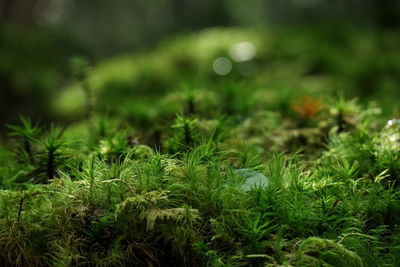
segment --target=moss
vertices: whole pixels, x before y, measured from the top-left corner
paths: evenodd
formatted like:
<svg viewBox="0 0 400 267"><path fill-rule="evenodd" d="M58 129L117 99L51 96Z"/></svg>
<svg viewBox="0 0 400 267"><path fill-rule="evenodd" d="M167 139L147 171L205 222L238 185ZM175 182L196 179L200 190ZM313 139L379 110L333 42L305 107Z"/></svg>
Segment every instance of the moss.
<svg viewBox="0 0 400 267"><path fill-rule="evenodd" d="M360 257L355 253L345 248L343 245L339 244L333 240L324 239L317 237L310 237L300 243L298 250L296 252L296 257L295 264L299 266L336 266L338 267L343 266L356 267L360 267L364 266L362 261Z"/></svg>

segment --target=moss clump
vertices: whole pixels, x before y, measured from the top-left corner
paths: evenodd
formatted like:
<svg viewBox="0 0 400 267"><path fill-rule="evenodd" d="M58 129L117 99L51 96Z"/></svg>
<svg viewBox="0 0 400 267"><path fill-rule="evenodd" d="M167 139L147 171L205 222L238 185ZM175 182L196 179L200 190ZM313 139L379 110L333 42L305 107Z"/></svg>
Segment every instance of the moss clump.
<svg viewBox="0 0 400 267"><path fill-rule="evenodd" d="M301 242L296 253L296 265L301 266L335 266L339 267L343 266L352 267L364 267L363 263L360 257L355 253L347 249L342 245L332 240L324 239L317 237L311 237Z"/></svg>

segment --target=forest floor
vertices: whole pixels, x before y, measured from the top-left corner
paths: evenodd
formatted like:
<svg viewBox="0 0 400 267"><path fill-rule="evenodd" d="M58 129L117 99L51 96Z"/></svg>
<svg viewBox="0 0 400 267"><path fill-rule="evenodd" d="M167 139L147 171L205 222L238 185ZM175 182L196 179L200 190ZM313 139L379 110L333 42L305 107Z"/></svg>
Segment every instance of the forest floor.
<svg viewBox="0 0 400 267"><path fill-rule="evenodd" d="M399 103L400 35L392 32L362 32L349 29L322 31L316 30L285 30L262 32L239 29L213 29L173 39L154 50L141 54L125 55L91 66L82 58L72 59L73 81L50 103L55 116L66 123L45 125L22 116L19 124L9 125L9 137L0 152L0 266L326 266L400 266L400 120Z"/></svg>

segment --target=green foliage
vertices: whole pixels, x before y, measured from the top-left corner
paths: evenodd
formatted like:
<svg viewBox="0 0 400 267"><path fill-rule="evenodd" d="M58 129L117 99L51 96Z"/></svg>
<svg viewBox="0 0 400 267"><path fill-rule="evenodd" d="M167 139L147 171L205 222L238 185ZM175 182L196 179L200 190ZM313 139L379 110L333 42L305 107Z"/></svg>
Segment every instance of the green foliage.
<svg viewBox="0 0 400 267"><path fill-rule="evenodd" d="M17 160L19 171L13 175L15 176L8 178L15 183L23 183L27 182L40 183L46 183L50 180L56 177L57 171L58 169L67 167L72 160L68 154L68 148L65 142L61 140L62 134L66 130L52 125L50 127L44 134L42 130L37 124L33 125L30 120L23 117L21 117L22 126L16 126L10 125L11 132L10 135L16 138L18 143L13 157ZM43 133L45 137L40 137Z"/></svg>
<svg viewBox="0 0 400 267"><path fill-rule="evenodd" d="M356 129L340 133L333 124L330 136L330 142L319 159L314 162L305 161L303 154L264 153L247 144L233 142L233 137L215 141L211 138L205 142L198 139L199 120L181 115L173 123L174 135L171 139L179 153L172 155L154 151L148 146L128 142L126 131L115 132L114 127L121 127L104 117L94 129L92 124L86 124L86 132L98 131L96 135L82 135L79 142L74 135L74 124L64 130L53 127L32 138L32 124L23 118L23 128L12 127L18 138L28 136L32 140L35 175L44 185L27 185L22 191L0 190L1 215L0 244L2 248L0 258L3 264L29 265L50 262L54 265L125 265L134 262L137 266L154 264L207 265L283 265L306 266L310 265L354 266L392 264L398 262L399 230L397 221L400 216L400 196L397 189L396 169L384 155L398 150L390 137L397 133L397 126L386 126L379 130L373 127L366 117ZM255 187L246 192L241 189L244 180L234 173L234 169L249 168L263 173L269 179L267 188ZM15 165L21 166L30 165L29 161L14 163L4 149L3 160L9 161L9 170L2 170L2 175L18 175ZM223 125L225 131L234 131L237 126L228 123ZM75 150L83 150L78 158L68 157ZM376 164L367 164L367 158ZM68 140L76 144L67 145Z"/></svg>
<svg viewBox="0 0 400 267"><path fill-rule="evenodd" d="M31 120L20 116L20 118L22 125L20 126L9 125L10 130L12 131L10 134L11 136L19 138L22 146L19 150L16 150L21 153L17 156L24 162L30 163L34 163L33 160L33 143L40 133L41 130L38 123L32 124Z"/></svg>
<svg viewBox="0 0 400 267"><path fill-rule="evenodd" d="M256 35L235 31L210 30L202 34L202 38L190 37L195 46L195 53L178 40L144 57L116 59L89 70L87 62L75 59L75 78L80 82L77 98L95 103L80 119L62 127L42 127L21 116L21 126L10 126L11 138L0 151L0 265L33 266L51 265L60 266L362 266L398 266L400 261L399 126L395 118L388 125L374 104L365 106L342 96L335 98L328 87L320 99L320 89L336 83L327 82L338 73L345 76L365 73L358 64L365 57L354 54L356 63L347 62L350 54L326 43L320 47L296 38L277 36L260 50L253 69L234 61L235 70L226 77L216 77L210 68L215 57L228 56L231 44L245 37L257 44L261 42ZM264 175L269 183L244 189L245 179L237 173L241 169ZM318 51L307 59L293 57L299 51L305 56L311 47ZM268 71L262 68L268 58ZM329 40L333 36L320 36Z"/></svg>
<svg viewBox="0 0 400 267"><path fill-rule="evenodd" d="M175 153L182 150L187 150L194 146L196 141L196 128L197 120L193 117L189 117L182 115L177 115L175 122L171 127L174 129L174 135L167 144L169 148L170 152Z"/></svg>
<svg viewBox="0 0 400 267"><path fill-rule="evenodd" d="M312 237L305 240L300 244L296 254L297 259L296 260L297 264L304 266L349 266L360 267L364 266L362 261L357 254L346 249L342 245L338 244L335 241Z"/></svg>

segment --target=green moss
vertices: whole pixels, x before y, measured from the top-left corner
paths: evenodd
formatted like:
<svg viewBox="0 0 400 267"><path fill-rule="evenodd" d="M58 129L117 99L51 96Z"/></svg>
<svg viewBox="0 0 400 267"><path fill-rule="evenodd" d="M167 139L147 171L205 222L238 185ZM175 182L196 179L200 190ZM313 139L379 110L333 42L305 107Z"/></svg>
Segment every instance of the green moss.
<svg viewBox="0 0 400 267"><path fill-rule="evenodd" d="M360 257L355 253L347 249L342 245L332 240L329 240L316 237L310 237L300 243L298 250L296 252L296 265L301 266L338 266L360 267L364 266L364 265Z"/></svg>

